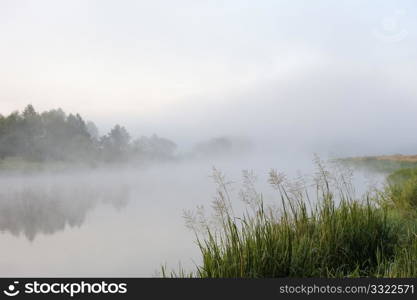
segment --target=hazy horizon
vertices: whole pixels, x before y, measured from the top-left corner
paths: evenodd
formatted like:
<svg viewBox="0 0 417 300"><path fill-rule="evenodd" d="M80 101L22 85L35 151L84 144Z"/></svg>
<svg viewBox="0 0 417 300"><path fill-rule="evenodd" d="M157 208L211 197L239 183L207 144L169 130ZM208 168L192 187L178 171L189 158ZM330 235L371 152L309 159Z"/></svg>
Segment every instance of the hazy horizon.
<svg viewBox="0 0 417 300"><path fill-rule="evenodd" d="M166 262L168 272L181 263L187 272L195 270L202 261L195 233L187 228L189 220L201 225L213 225L220 216L228 240L228 231L247 223L256 225L252 241L238 244L273 249L273 255L254 248L261 258L261 268L250 269L250 276L270 276L259 270L279 270L275 256L280 248L289 264L279 277L311 260L314 275L344 276L346 262L327 268L327 257L351 256L352 270L346 276L372 276L372 261L383 262L376 269L391 271L391 266L402 261L399 250L383 257L385 241L372 238L379 235L388 237L404 224L404 230L386 243L390 251L409 239L406 254L415 250L415 241L410 239L415 225L410 219L403 223L402 212L390 211L396 200L407 208L416 206L415 175L396 195L386 188L386 176L397 169L417 166L417 159L395 157L390 160L371 159L329 162L329 158L391 154L417 154L417 108L417 2L410 0L335 1L277 0L210 0L144 1L78 0L64 1L42 0L2 0L0 6L0 234L2 248L0 262L0 276L145 276L154 276ZM269 240L258 242L258 226L268 225L278 246L272 248ZM249 247L248 255L239 248L237 260L224 260L229 268L229 261L243 262L243 257L254 257ZM292 211L287 219L284 197ZM410 270L414 270L415 256L410 256ZM319 252L325 260L312 263ZM293 268L292 257L301 252ZM301 242L292 244L299 231ZM271 258L270 267L264 264L264 258ZM256 219L245 219L251 212Z"/></svg>
<svg viewBox="0 0 417 300"><path fill-rule="evenodd" d="M272 148L285 144L290 148L305 148L307 152L334 152L346 155L417 152L417 143L407 132L417 130L415 119L417 89L414 83L416 64L416 4L412 1L350 1L345 3L292 1L188 1L164 2L126 1L119 3L112 1L35 1L1 1L0 6L0 45L2 49L0 78L2 82L0 113L4 115L23 108L30 103L39 111L61 107L68 112L79 113L86 119L94 121L105 134L116 122L123 125L135 136L157 134L175 140L180 146L217 136L246 136Z"/></svg>

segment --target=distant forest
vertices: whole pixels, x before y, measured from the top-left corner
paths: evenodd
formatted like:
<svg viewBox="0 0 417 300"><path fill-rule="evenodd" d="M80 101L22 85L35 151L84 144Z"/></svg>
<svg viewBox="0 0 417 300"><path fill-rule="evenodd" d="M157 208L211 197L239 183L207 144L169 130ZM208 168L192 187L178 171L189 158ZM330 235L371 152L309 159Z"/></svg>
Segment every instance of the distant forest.
<svg viewBox="0 0 417 300"><path fill-rule="evenodd" d="M28 105L22 112L14 112L7 116L0 115L0 159L15 157L30 161L37 161L41 162L50 161L83 162L123 162L134 159L139 160L165 160L173 157L177 147L175 143L167 139L153 135L149 137L144 136L133 140L127 130L119 125L115 125L107 134L100 136L97 126L92 121L86 121L78 114L67 114L61 109L55 109L38 113L32 105Z"/></svg>

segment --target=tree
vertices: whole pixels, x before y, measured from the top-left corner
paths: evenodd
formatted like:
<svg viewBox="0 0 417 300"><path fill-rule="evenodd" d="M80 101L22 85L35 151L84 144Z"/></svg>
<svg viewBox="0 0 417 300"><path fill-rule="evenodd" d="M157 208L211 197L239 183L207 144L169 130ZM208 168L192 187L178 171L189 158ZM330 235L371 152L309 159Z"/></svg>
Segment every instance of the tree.
<svg viewBox="0 0 417 300"><path fill-rule="evenodd" d="M92 139L97 140L99 139L99 131L97 127L94 122L90 121L88 121L86 125L86 127L87 131Z"/></svg>
<svg viewBox="0 0 417 300"><path fill-rule="evenodd" d="M129 134L125 128L117 124L114 128L110 131L109 136L113 143L115 147L121 151L123 151L127 149L131 138Z"/></svg>
<svg viewBox="0 0 417 300"><path fill-rule="evenodd" d="M129 153L130 147L130 139L131 139L129 134L125 128L117 124L111 130L108 134L102 137L100 141L103 158L108 161L119 161L127 159Z"/></svg>
<svg viewBox="0 0 417 300"><path fill-rule="evenodd" d="M16 156L20 155L23 148L22 143L21 130L19 130L22 120L22 118L19 112L15 111L8 116L3 118L2 123L2 127L0 139L0 157L4 158L8 156Z"/></svg>
<svg viewBox="0 0 417 300"><path fill-rule="evenodd" d="M155 159L159 160L164 159L168 159L173 157L177 146L175 143L167 139L159 137L155 134L150 137L142 136L142 137L134 141L134 146L133 144L134 151L137 156L141 156L145 158Z"/></svg>
<svg viewBox="0 0 417 300"><path fill-rule="evenodd" d="M43 123L41 117L35 110L33 106L30 103L24 110L22 114L22 118L21 123L18 130L19 137L21 141L21 152L24 157L30 160L39 160L41 157L41 139L44 133Z"/></svg>
<svg viewBox="0 0 417 300"><path fill-rule="evenodd" d="M142 137L131 143L131 136L124 127L117 124L105 135L100 138L97 126L91 121L85 122L79 114L66 114L61 108L38 113L30 103L21 113L17 111L7 116L0 115L0 160L9 157L19 157L27 160L50 161L90 162L94 163L100 158L105 161L126 161L132 158L150 159L154 160L171 159L174 155L176 148L176 144L170 140L153 135L149 137Z"/></svg>

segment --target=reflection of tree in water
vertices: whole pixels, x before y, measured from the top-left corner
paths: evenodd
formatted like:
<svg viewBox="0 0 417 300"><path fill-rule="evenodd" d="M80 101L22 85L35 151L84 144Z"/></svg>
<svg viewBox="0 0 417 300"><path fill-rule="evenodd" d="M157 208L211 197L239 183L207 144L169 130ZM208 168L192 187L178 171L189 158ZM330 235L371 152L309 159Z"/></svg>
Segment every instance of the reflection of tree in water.
<svg viewBox="0 0 417 300"><path fill-rule="evenodd" d="M89 181L73 183L62 182L46 183L28 183L23 181L20 181L0 187L0 231L7 231L17 236L23 233L29 240L33 240L38 233L49 234L64 230L66 226L73 227L79 227L84 223L87 213L96 207L100 203L110 204L119 210L127 204L129 195L129 186L125 185L103 184L93 184Z"/></svg>

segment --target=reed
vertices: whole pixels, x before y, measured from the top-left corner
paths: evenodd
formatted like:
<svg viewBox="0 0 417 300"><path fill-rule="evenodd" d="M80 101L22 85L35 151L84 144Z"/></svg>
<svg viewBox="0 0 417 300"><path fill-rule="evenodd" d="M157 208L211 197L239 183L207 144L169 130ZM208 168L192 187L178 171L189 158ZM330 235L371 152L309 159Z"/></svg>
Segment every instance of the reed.
<svg viewBox="0 0 417 300"><path fill-rule="evenodd" d="M354 197L352 187L345 177L341 176L337 180L324 168L322 163L318 160L318 171L313 186L301 186L288 183L284 176L274 171L270 171L269 182L278 192L279 209L273 209L265 204L261 194L255 191L250 173L244 173L245 185L241 197L250 207L240 218L235 215L228 183L220 172L214 169L214 177L218 185L217 196L213 204L218 226L212 226L203 216L197 219L190 214L186 216L188 225L195 230L202 257L202 262L193 273L186 276L205 278L263 278L286 277L404 277L417 275L417 255L416 222L398 209L390 205L385 205L387 194L376 193L370 194L359 200ZM184 276L186 272L180 271L170 276ZM164 277L168 275L165 269Z"/></svg>

